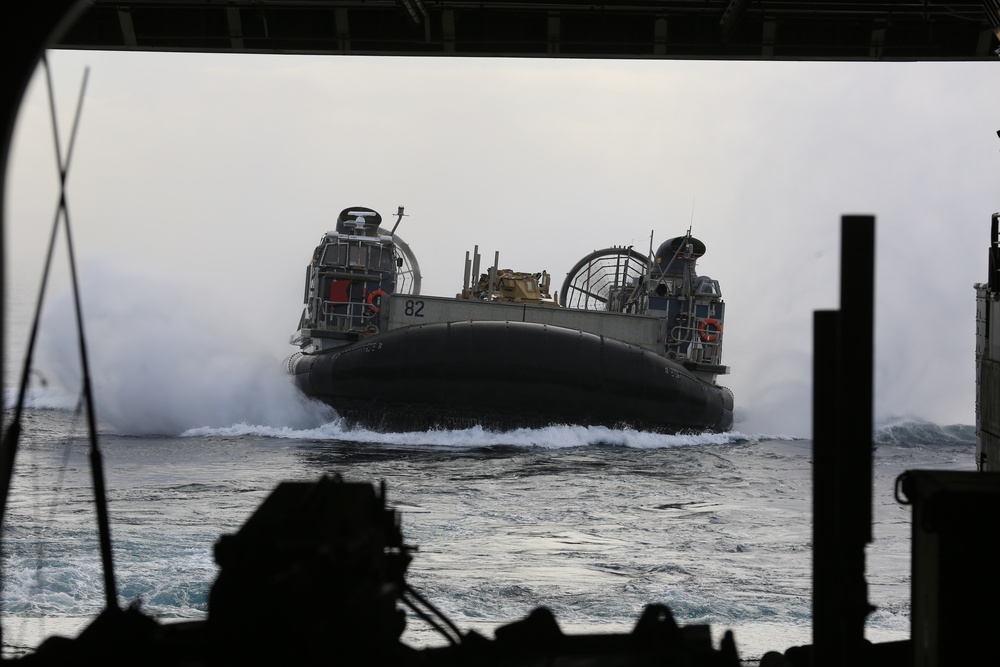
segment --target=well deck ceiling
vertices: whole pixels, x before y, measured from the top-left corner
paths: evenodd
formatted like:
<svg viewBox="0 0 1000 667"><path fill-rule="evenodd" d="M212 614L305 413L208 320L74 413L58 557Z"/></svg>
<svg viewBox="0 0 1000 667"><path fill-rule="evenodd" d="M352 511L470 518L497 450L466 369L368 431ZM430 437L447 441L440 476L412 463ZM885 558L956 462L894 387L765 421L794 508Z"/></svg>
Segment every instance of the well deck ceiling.
<svg viewBox="0 0 1000 667"><path fill-rule="evenodd" d="M976 2L865 1L665 0L596 3L574 2L464 2L410 0L96 0L55 47L155 51L386 55L442 55L469 56L767 60L980 60L997 58L1000 0Z"/></svg>

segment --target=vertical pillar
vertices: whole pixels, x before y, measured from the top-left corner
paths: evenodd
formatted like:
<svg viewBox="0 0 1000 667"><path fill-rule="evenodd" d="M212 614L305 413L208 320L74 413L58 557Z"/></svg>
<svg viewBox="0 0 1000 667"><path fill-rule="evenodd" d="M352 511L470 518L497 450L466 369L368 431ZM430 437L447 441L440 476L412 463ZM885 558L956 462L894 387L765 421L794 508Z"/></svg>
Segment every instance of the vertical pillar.
<svg viewBox="0 0 1000 667"><path fill-rule="evenodd" d="M813 587L812 604L813 626L813 645L822 655L815 660L814 665L839 665L843 663L839 637L839 610L840 606L839 573L839 546L842 538L839 531L840 489L840 469L838 457L838 431L839 337L840 315L839 311L818 311L814 313L813 404L813 501L812 505L813 525Z"/></svg>
<svg viewBox="0 0 1000 667"><path fill-rule="evenodd" d="M871 541L872 503L873 352L875 276L874 267L874 217L850 215L842 218L840 278L841 306L839 311L814 313L814 483L813 496L814 524L813 641L815 666L856 665L863 662L865 619L872 609L867 599L867 583L865 579L865 546Z"/></svg>

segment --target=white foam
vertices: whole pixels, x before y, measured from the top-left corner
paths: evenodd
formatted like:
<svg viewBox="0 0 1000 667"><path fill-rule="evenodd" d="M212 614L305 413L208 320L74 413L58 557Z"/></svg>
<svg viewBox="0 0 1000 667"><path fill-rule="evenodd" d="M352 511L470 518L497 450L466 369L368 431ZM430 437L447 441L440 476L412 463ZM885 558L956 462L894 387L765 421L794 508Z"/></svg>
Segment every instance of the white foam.
<svg viewBox="0 0 1000 667"><path fill-rule="evenodd" d="M186 437L222 436L227 437L253 436L305 440L356 442L396 446L427 446L443 448L475 448L496 446L535 447L557 449L592 446L596 445L648 449L703 445L721 445L770 439L795 439L787 436L751 436L736 432L667 435L628 429L615 429L599 426L557 425L540 428L525 428L506 431L491 431L478 426L466 429L387 433L346 426L343 420L337 419L316 428L302 429L251 424L243 421L223 428L204 427L190 429L181 434Z"/></svg>

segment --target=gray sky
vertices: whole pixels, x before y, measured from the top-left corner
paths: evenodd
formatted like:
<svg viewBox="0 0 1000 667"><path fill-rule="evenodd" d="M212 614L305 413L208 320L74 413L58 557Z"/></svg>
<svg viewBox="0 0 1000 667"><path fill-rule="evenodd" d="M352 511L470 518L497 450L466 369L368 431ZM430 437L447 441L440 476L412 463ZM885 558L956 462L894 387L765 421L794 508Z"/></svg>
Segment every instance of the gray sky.
<svg viewBox="0 0 1000 667"><path fill-rule="evenodd" d="M408 213L398 231L419 256L427 294L451 295L461 288L465 251L478 244L485 257L498 250L504 267L552 273L557 287L575 261L596 248L629 243L645 252L653 229L657 243L693 227L709 249L698 270L720 280L727 304L725 357L744 432L809 434L812 310L838 307L839 215L871 212L878 217L876 387L878 417L916 417L943 423L974 423L974 283L985 279L990 214L1000 208L999 88L995 63L765 63L376 58L55 52L50 55L64 138L85 65L92 68L68 189L88 318L102 319L93 336L118 351L132 343L169 361L197 357L203 367L218 363L219 351L282 359L300 313L304 267L316 242L343 207L369 205L388 219L400 204ZM18 121L8 178L7 241L16 340L24 337L21 301L32 299L57 195L51 131L42 77L36 75ZM113 384L117 373L103 369L104 382ZM49 331L69 328L47 319Z"/></svg>

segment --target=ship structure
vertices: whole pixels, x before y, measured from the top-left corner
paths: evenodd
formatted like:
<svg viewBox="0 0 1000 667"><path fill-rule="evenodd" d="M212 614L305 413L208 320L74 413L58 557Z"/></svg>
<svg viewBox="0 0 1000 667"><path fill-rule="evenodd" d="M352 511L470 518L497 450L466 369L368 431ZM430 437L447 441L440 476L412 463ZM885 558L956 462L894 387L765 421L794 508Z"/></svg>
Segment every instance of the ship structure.
<svg viewBox="0 0 1000 667"><path fill-rule="evenodd" d="M976 294L976 436L977 440L976 461L977 468L982 471L1000 471L1000 336L994 332L1000 331L1000 238L1000 213L993 213L991 221L990 243L988 259L988 281L975 284Z"/></svg>
<svg viewBox="0 0 1000 667"><path fill-rule="evenodd" d="M715 380L730 369L722 364L725 306L718 281L696 274L695 263L705 252L705 245L690 234L668 240L646 256L631 248L609 248L588 254L569 272L558 296L550 293L551 275L501 269L497 252L493 265L481 272L479 248L466 255L463 288L453 297L421 296L419 264L407 245L394 232L403 216L402 207L393 230L381 228L381 215L367 207L350 207L339 213L335 230L323 235L307 268L303 312L291 343L300 348L285 364L304 394L333 406L349 423L385 431L478 426L497 429L564 424L601 425L667 432L731 430L733 422L733 394Z"/></svg>

